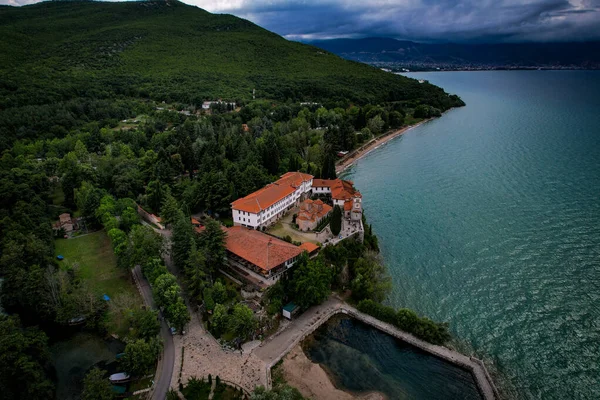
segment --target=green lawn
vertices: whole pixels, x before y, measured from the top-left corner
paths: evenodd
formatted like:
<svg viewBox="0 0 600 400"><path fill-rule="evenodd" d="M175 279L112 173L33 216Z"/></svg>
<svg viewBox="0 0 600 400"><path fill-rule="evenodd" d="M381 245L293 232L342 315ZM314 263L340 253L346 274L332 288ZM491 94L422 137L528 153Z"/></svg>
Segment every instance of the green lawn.
<svg viewBox="0 0 600 400"><path fill-rule="evenodd" d="M130 274L117 267L117 260L111 247L110 240L104 231L100 231L94 233L70 239L57 239L55 242L55 250L57 255L60 254L66 258L61 262L65 265L76 266L79 276L88 283L93 290L99 294L107 294L112 298L119 294L131 294L139 298L139 294L136 287L130 280Z"/></svg>
<svg viewBox="0 0 600 400"><path fill-rule="evenodd" d="M295 241L304 243L305 242L310 242L315 244L319 243L316 239L315 233L309 232L303 232L296 230L292 228L287 224L283 223L280 221L274 225L266 231L271 234L280 238L283 238L288 235Z"/></svg>

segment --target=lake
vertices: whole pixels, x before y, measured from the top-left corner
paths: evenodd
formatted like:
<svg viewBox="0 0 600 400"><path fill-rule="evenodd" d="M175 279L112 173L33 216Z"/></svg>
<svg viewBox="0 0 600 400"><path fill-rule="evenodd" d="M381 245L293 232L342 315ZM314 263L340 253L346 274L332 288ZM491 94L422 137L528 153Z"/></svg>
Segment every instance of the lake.
<svg viewBox="0 0 600 400"><path fill-rule="evenodd" d="M388 304L410 308L433 319L448 322L459 347L492 361L500 374L500 387L512 397L527 399L600 399L600 71L492 71L415 73L408 76L426 80L462 97L468 106L447 112L444 116L413 129L360 160L345 174L363 192L365 213L379 238L383 256L394 281Z"/></svg>

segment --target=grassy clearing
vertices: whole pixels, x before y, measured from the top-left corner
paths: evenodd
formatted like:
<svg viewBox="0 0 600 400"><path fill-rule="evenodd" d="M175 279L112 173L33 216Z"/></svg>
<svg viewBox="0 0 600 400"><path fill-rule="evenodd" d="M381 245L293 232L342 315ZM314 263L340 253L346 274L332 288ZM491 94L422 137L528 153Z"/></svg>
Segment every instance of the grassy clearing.
<svg viewBox="0 0 600 400"><path fill-rule="evenodd" d="M289 234L293 241L303 242L301 243L308 242L318 244L314 234L310 233L300 232L292 228L287 224L280 221L267 230L269 234L282 238Z"/></svg>
<svg viewBox="0 0 600 400"><path fill-rule="evenodd" d="M69 265L75 267L80 277L99 295L106 294L113 298L120 294L128 294L140 298L135 286L130 280L129 273L118 268L116 258L111 247L110 240L104 231L94 233L70 239L56 239L55 244L55 252L66 257L62 262L65 266Z"/></svg>

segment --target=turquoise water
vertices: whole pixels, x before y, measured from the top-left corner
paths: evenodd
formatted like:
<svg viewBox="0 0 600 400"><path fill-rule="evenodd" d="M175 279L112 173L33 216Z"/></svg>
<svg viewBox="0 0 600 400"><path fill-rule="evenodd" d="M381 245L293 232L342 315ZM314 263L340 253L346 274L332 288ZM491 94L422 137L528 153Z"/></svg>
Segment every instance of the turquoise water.
<svg viewBox="0 0 600 400"><path fill-rule="evenodd" d="M480 355L490 357L501 374L501 387L513 397L528 399L600 399L600 71L496 71L492 72L451 72L410 74L414 78L425 79L463 98L468 106L448 112L442 118L429 122L386 144L355 164L347 175L363 193L366 214L378 236L394 285L389 304L409 307L436 320L449 322L452 333Z"/></svg>
<svg viewBox="0 0 600 400"><path fill-rule="evenodd" d="M477 400L481 399L472 375L466 371L409 345L359 321L346 317L334 317L318 329L304 346L304 350L310 359L323 365L329 372L338 387L359 394L375 391L382 392L390 399L425 399L437 400L442 399Z"/></svg>

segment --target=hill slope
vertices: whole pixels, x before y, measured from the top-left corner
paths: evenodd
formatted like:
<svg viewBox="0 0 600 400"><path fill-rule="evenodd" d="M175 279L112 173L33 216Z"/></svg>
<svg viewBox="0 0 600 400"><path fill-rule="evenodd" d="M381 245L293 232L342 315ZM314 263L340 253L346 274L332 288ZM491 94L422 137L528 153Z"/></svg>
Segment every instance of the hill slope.
<svg viewBox="0 0 600 400"><path fill-rule="evenodd" d="M216 98L250 100L254 88L259 98L300 101L345 100L363 104L398 100L429 104L443 110L461 103L455 96L450 97L440 88L383 72L371 67L347 60L312 46L288 41L245 20L229 15L216 15L182 3L169 1L108 3L96 2L46 2L24 7L0 7L0 59L0 109L7 110L29 105L53 104L76 98L113 99L116 95L125 98L148 98L159 101L199 104L204 100ZM19 127L14 121L9 121L13 130ZM0 114L0 127L4 123Z"/></svg>
<svg viewBox="0 0 600 400"><path fill-rule="evenodd" d="M440 66L457 68L470 66L489 67L535 67L558 68L563 67L600 69L600 42L562 43L507 43L485 44L459 44L455 43L433 44L419 43L388 38L364 38L362 39L336 39L310 42L311 44L339 55L347 59L369 63L397 63L407 65L420 65L434 67Z"/></svg>

